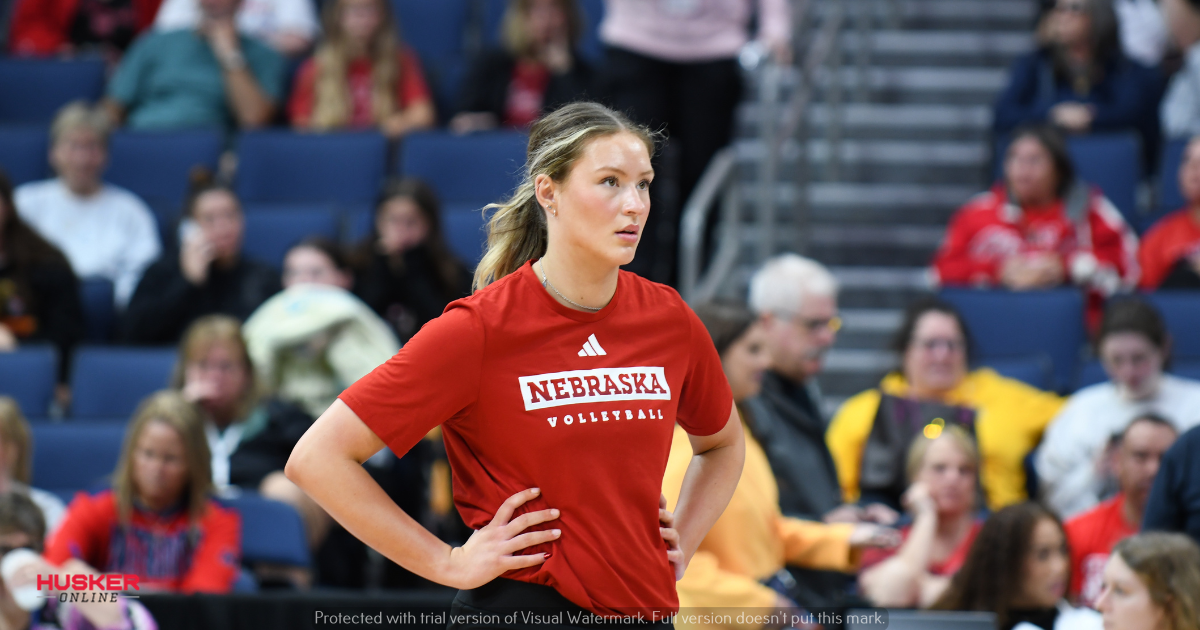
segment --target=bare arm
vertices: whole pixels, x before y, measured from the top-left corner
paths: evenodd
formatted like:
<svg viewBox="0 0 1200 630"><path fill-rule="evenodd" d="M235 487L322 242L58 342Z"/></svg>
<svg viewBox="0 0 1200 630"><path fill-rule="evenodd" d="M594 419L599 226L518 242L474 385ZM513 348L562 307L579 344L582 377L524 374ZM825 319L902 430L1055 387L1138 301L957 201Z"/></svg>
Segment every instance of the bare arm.
<svg viewBox="0 0 1200 630"><path fill-rule="evenodd" d="M683 565L677 565L677 579L681 577L683 571L705 536L725 509L739 481L745 457L744 434L736 407L732 407L725 426L715 434L707 436L688 435L694 454L685 474L674 515L674 519L684 560Z"/></svg>
<svg viewBox="0 0 1200 630"><path fill-rule="evenodd" d="M114 127L119 127L124 123L125 113L125 107L119 102L111 98L105 98L102 103L105 111Z"/></svg>
<svg viewBox="0 0 1200 630"><path fill-rule="evenodd" d="M922 587L932 555L938 523L936 508L922 485L923 497L912 499L916 515L907 539L895 555L863 572L859 581L865 596L875 605L891 607L912 607L920 604ZM906 493L906 498L915 496L918 483Z"/></svg>
<svg viewBox="0 0 1200 630"><path fill-rule="evenodd" d="M489 525L475 532L462 547L451 548L411 518L392 501L362 466L363 462L384 447L383 443L340 398L317 420L296 445L285 468L285 474L352 534L393 561L416 574L443 585L464 589L480 586L507 571L543 563L544 555L510 555L527 547L557 539L558 529L520 534L528 526L558 518L558 510L553 509L527 513L509 522L515 508L537 495L536 489L525 490L504 502Z"/></svg>
<svg viewBox="0 0 1200 630"><path fill-rule="evenodd" d="M413 103L408 107L394 113L385 119L382 125L382 131L388 138L397 138L412 131L431 128L436 122L436 112L432 101L427 99Z"/></svg>
<svg viewBox="0 0 1200 630"><path fill-rule="evenodd" d="M205 24L202 29L221 67L228 101L239 126L244 129L260 127L269 124L274 113L275 104L259 84L249 67L242 53L236 30L232 20L221 20Z"/></svg>

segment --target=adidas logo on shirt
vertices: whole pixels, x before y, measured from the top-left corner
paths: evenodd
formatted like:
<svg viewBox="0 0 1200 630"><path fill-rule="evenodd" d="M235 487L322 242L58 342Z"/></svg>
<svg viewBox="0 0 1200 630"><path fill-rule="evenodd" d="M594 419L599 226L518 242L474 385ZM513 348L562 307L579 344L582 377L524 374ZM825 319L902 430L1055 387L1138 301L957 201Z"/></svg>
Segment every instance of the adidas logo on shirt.
<svg viewBox="0 0 1200 630"><path fill-rule="evenodd" d="M578 352L578 356L582 357L587 356L605 356L607 353L600 345L594 334L591 334L583 345L582 349Z"/></svg>

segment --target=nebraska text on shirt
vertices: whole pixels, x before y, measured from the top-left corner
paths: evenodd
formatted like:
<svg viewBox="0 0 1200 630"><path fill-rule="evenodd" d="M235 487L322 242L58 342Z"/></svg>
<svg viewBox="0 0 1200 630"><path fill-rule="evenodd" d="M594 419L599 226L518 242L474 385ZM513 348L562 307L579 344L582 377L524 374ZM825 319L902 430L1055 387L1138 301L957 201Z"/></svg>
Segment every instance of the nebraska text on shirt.
<svg viewBox="0 0 1200 630"><path fill-rule="evenodd" d="M663 367L619 367L569 371L518 377L526 411L574 404L636 400L671 400L671 393Z"/></svg>

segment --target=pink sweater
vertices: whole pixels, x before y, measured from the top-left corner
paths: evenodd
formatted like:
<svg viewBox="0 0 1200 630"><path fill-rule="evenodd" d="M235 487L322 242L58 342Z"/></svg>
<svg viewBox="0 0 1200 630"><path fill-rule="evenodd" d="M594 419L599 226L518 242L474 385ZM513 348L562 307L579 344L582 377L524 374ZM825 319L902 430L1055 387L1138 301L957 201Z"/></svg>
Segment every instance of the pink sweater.
<svg viewBox="0 0 1200 630"><path fill-rule="evenodd" d="M673 62L701 62L735 57L748 40L747 32L754 0L605 0L606 13L600 29L600 38L607 44L647 56ZM757 0L759 7L759 39L769 44L786 43L791 36L790 0Z"/></svg>

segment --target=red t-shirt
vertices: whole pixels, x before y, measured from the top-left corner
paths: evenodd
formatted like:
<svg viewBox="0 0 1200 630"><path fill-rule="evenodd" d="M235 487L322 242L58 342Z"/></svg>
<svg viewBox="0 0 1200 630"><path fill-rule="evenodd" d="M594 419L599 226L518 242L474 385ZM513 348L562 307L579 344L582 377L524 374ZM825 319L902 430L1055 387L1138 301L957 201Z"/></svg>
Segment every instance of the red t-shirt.
<svg viewBox="0 0 1200 630"><path fill-rule="evenodd" d="M343 392L340 398L399 456L440 423L453 476L454 502L467 525L476 530L488 525L502 501L527 488L539 487L541 494L518 509L517 514L558 507L562 517L526 531L559 528L563 532L557 541L527 548L524 553L552 553L542 565L505 573L504 577L553 587L573 603L603 615L631 614L631 607L673 613L678 607L674 576L659 529L658 512L661 487L676 421L693 435L711 435L723 428L732 411L732 397L717 354L703 325L675 291L622 270L612 302L596 314L571 310L552 299L528 264L470 297L451 303L440 317L427 323L394 357Z"/></svg>
<svg viewBox="0 0 1200 630"><path fill-rule="evenodd" d="M526 127L532 124L541 113L545 93L550 80L549 68L539 63L518 60L514 67L507 96L504 124L511 127Z"/></svg>
<svg viewBox="0 0 1200 630"><path fill-rule="evenodd" d="M1103 569L1115 544L1121 540L1137 533L1139 527L1128 525L1122 514L1125 496L1121 493L1067 522L1064 526L1071 553L1072 569L1071 594L1082 605L1093 606L1101 591Z"/></svg>
<svg viewBox="0 0 1200 630"><path fill-rule="evenodd" d="M211 500L203 517L194 525L183 508L164 515L134 508L130 525L124 527L118 520L116 500L113 491L104 491L94 495L79 493L71 503L58 530L48 539L44 555L49 562L60 564L73 556L104 573L134 574L140 576L139 584L181 593L229 593L239 573L241 541L240 516L234 511Z"/></svg>
<svg viewBox="0 0 1200 630"><path fill-rule="evenodd" d="M377 126L372 107L372 91L371 62L367 59L358 59L351 62L347 70L347 81L351 104L351 118L346 128L367 129ZM397 107L402 110L418 102L431 99L430 92L423 76L419 60L410 49L404 48L398 53L399 73L395 96ZM317 74L315 58L310 58L303 63L297 74L294 87L288 105L289 118L295 126L308 126L315 103L315 89Z"/></svg>
<svg viewBox="0 0 1200 630"><path fill-rule="evenodd" d="M1200 224L1189 210L1185 209L1171 214L1157 222L1144 236L1139 252L1139 262L1142 269L1140 288L1147 290L1157 289L1179 260L1200 255Z"/></svg>
<svg viewBox="0 0 1200 630"><path fill-rule="evenodd" d="M977 519L972 525L967 535L948 557L941 561L932 563L927 569L931 575L942 576L953 576L962 566L983 523ZM860 565L860 571L869 567L880 563L895 555L899 550L899 546L890 549L870 548L863 550ZM909 536L912 525L901 527L902 544Z"/></svg>

